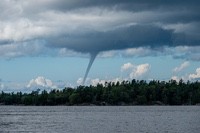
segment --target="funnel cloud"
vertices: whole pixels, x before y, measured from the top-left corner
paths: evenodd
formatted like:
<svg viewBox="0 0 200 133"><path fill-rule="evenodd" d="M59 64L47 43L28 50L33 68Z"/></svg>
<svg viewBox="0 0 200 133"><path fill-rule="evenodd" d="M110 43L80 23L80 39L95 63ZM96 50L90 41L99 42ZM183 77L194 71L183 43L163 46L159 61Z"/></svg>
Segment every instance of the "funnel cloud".
<svg viewBox="0 0 200 133"><path fill-rule="evenodd" d="M125 26L110 30L106 31L99 32L95 31L92 31L81 33L74 35L68 35L57 38L49 39L49 44L53 44L54 47L63 47L67 48L83 53L89 53L90 55L90 60L84 77L83 84L84 84L91 67L98 53L103 51L116 50L139 47L150 47L152 48L157 47L178 45L178 41L177 44L173 44L173 37L174 35L172 30L165 30L159 27L151 25L132 25L130 26Z"/></svg>
<svg viewBox="0 0 200 133"><path fill-rule="evenodd" d="M175 0L164 1L134 0L135 1L127 0L119 1L121 0L95 0L97 1L87 0L83 2L79 0L76 1L72 0L45 0L46 1L32 0L27 1L21 0L2 0L0 4L1 11L0 16L0 58L10 58L26 56L59 56L59 51L63 49L72 50L78 53L90 54L90 59L84 78L84 83L97 54L98 54L104 51L119 50L134 48L147 48L156 51L160 51L165 55L171 55L175 58L179 58L200 60L199 49L200 51L200 1L196 0L181 0L183 1ZM163 48L170 49L171 52L162 51ZM176 55L177 51L181 53Z"/></svg>
<svg viewBox="0 0 200 133"><path fill-rule="evenodd" d="M83 85L84 85L87 78L88 74L95 59L97 55L97 53L94 53L90 54L90 60L87 68L83 79Z"/></svg>

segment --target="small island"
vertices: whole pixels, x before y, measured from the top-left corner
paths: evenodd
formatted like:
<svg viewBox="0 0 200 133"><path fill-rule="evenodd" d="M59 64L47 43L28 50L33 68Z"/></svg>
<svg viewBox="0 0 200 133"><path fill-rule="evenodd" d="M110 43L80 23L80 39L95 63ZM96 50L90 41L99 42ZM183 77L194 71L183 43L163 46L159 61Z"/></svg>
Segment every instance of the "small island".
<svg viewBox="0 0 200 133"><path fill-rule="evenodd" d="M79 86L75 88L67 87L62 90L58 89L54 89L50 91L42 90L38 89L29 93L24 93L20 92L14 93L15 92L10 93L6 93L2 91L0 94L0 105L30 105L39 106L52 105L50 106L57 105L64 105L68 106L75 105L85 106L90 105L97 105L101 106L108 105L140 105L199 105L200 101L200 82L196 81L197 82L184 82L182 79L178 82L174 80L166 81L153 80L148 82L144 80L137 80L133 79L132 81L126 81L114 83L112 82L107 82L104 84L98 84L95 86L89 85L91 86Z"/></svg>

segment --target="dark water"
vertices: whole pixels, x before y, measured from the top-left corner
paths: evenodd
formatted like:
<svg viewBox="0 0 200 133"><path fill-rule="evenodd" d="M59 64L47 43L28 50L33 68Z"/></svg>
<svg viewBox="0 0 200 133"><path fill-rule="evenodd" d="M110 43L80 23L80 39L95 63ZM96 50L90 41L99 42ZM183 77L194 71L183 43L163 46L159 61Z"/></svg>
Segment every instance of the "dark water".
<svg viewBox="0 0 200 133"><path fill-rule="evenodd" d="M121 107L105 106L100 107L92 106L77 106L79 107L55 106L52 107L44 106L37 107L33 106L0 106L0 132L30 132L65 133L200 133L200 106L119 106Z"/></svg>

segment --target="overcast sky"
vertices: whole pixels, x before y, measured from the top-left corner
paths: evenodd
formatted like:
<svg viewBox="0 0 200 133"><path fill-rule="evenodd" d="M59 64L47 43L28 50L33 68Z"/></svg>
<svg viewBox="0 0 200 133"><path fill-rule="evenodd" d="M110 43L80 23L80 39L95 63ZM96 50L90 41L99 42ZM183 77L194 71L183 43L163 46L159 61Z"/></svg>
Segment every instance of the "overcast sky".
<svg viewBox="0 0 200 133"><path fill-rule="evenodd" d="M168 80L172 79L177 80L181 79L195 81L200 79L200 10L199 6L200 2L197 0L170 0L166 1L162 0L108 0L86 0L82 1L78 0L27 0L0 0L0 90L9 91L16 91L21 90L25 91L32 90L39 87L47 89L58 88L62 88L66 86L74 86L82 84L86 69L90 58L94 57L94 62L88 75L86 81L87 85L91 84L95 85L99 82L103 83L106 81L116 81L136 79L153 80L151 79L162 80Z"/></svg>

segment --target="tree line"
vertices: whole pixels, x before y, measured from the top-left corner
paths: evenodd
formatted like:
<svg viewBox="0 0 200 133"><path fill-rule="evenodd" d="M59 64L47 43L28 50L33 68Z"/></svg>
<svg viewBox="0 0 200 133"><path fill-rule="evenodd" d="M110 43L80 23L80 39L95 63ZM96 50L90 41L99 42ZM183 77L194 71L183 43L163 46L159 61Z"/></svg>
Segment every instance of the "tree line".
<svg viewBox="0 0 200 133"><path fill-rule="evenodd" d="M15 92L10 93L6 93L2 91L0 94L0 104L3 105L39 105L37 106L44 105L156 105L154 104L161 105L193 105L200 104L200 82L196 81L197 82L184 82L181 80L178 82L174 80L171 80L167 82L164 81L154 80L147 82L144 80L137 80L133 79L132 81L126 81L114 83L112 82L105 82L105 84L98 84L95 86L89 85L91 86L80 86L73 88L67 87L62 90L54 89L48 92L46 90L42 90L38 89L29 93L24 93L20 92L14 93Z"/></svg>

